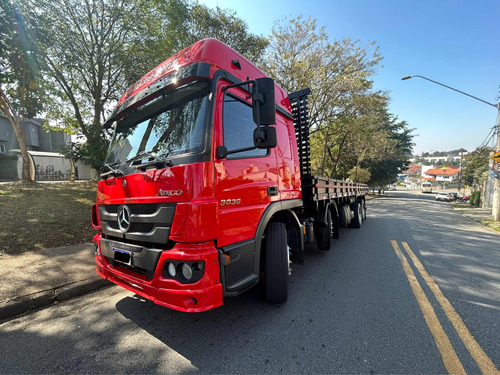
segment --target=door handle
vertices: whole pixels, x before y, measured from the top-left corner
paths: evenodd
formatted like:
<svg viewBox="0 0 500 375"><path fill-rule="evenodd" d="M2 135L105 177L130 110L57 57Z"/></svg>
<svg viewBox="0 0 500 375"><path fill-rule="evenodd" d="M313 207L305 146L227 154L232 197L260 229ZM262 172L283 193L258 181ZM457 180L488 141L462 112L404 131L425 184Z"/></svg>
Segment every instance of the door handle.
<svg viewBox="0 0 500 375"><path fill-rule="evenodd" d="M276 186L269 186L267 189L267 195L270 197L279 195L278 194L278 187Z"/></svg>

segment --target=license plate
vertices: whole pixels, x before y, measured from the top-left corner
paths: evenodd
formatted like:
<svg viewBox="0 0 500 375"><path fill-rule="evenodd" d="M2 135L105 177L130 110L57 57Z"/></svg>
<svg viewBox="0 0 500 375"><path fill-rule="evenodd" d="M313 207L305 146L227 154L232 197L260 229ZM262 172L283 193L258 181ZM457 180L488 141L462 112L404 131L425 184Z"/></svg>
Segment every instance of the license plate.
<svg viewBox="0 0 500 375"><path fill-rule="evenodd" d="M122 263L130 266L131 264L132 256L131 252L126 250L115 248L113 248L114 252L114 260L120 263Z"/></svg>

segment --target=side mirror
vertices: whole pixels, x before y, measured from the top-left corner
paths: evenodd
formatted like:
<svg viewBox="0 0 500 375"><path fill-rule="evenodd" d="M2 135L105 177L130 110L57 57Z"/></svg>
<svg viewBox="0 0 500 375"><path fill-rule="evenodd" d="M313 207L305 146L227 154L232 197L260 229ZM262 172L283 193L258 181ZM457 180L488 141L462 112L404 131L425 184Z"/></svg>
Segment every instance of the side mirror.
<svg viewBox="0 0 500 375"><path fill-rule="evenodd" d="M275 99L274 80L267 77L254 79L255 81L252 86L252 98L253 96L252 105L254 122L259 125L271 125L276 123L276 108Z"/></svg>
<svg viewBox="0 0 500 375"><path fill-rule="evenodd" d="M257 127L254 131L254 144L256 148L261 149L266 149L275 148L277 145L277 137L276 128L269 126L265 126L261 127Z"/></svg>

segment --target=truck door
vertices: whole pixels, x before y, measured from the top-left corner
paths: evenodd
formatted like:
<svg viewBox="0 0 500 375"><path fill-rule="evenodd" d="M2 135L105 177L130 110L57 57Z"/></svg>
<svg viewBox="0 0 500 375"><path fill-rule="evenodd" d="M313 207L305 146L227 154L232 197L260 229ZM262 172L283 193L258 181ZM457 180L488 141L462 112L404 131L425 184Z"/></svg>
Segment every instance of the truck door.
<svg viewBox="0 0 500 375"><path fill-rule="evenodd" d="M215 193L218 201L219 223L219 237L217 243L218 248L253 239L260 220L265 210L270 203L279 199L276 155L274 150L255 149L248 151L228 154L226 158L218 159L215 155ZM224 92L220 89L230 83L220 80L216 100L214 150L219 146L224 145L229 151L253 146L253 132L257 125L253 121L251 99L248 93L240 88L231 88ZM256 265L253 244L248 244L242 247L234 249L231 255L231 266L226 267L226 281L236 283L253 275Z"/></svg>

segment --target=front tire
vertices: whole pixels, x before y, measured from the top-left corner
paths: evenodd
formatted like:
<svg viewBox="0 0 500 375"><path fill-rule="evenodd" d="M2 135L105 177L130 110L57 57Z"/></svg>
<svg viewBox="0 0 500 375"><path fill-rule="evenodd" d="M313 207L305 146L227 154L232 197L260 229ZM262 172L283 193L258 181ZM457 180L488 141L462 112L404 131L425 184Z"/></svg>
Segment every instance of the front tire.
<svg viewBox="0 0 500 375"><path fill-rule="evenodd" d="M288 293L289 259L287 241L287 235L285 223L274 222L270 222L266 230L265 277L266 297L267 301L274 303L282 303L287 301Z"/></svg>

